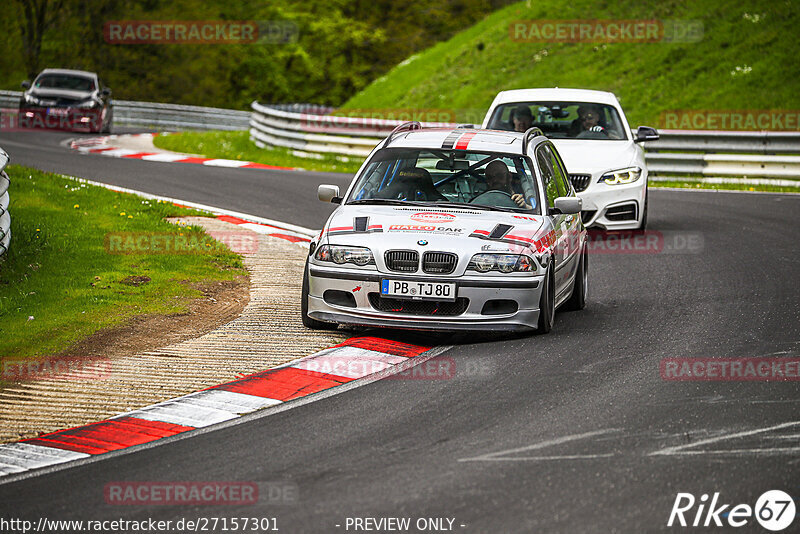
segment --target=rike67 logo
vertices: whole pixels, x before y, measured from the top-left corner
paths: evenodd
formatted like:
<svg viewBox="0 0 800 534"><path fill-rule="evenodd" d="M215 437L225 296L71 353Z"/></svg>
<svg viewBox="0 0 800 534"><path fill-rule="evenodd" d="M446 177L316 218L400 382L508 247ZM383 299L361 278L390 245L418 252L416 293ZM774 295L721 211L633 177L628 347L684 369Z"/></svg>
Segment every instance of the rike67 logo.
<svg viewBox="0 0 800 534"><path fill-rule="evenodd" d="M791 496L781 490L770 490L760 496L752 508L749 504L725 504L720 501L720 492L715 492L709 503L709 494L702 494L698 501L692 493L678 493L675 500L667 523L667 527L678 526L706 527L715 526L721 527L725 525L736 528L754 524L756 522L762 527L770 531L783 531L793 523L796 513L795 504Z"/></svg>

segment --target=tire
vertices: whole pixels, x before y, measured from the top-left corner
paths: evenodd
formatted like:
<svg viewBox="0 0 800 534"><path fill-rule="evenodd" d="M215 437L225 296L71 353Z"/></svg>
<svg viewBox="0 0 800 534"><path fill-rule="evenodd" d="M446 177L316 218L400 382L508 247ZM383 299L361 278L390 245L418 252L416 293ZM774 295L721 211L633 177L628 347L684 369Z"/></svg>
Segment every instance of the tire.
<svg viewBox="0 0 800 534"><path fill-rule="evenodd" d="M646 193L644 203L642 218L642 220L639 227L639 230L645 230L647 225L648 207L648 192L646 189Z"/></svg>
<svg viewBox="0 0 800 534"><path fill-rule="evenodd" d="M588 256L585 245L580 257L578 269L576 273L573 285L572 295L563 306L565 310L575 311L585 309L586 299L588 288Z"/></svg>
<svg viewBox="0 0 800 534"><path fill-rule="evenodd" d="M549 333L553 327L555 311L555 291L554 274L552 268L552 260L551 267L547 272L545 279L545 284L541 292L540 301L539 306L540 310L536 333L540 335Z"/></svg>
<svg viewBox="0 0 800 534"><path fill-rule="evenodd" d="M308 260L306 260L303 277L301 301L301 315L303 325L310 329L319 330L335 330L338 328L338 324L319 321L308 316L308 303L309 293L308 270Z"/></svg>

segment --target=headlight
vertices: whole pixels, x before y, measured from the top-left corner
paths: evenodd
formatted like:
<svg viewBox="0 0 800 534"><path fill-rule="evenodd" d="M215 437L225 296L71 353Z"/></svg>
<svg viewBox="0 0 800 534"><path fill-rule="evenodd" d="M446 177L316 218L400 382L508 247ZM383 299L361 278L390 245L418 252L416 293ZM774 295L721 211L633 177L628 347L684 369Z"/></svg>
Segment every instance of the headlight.
<svg viewBox="0 0 800 534"><path fill-rule="evenodd" d="M96 100L90 99L79 103L78 106L80 108L88 108L90 109L98 106L99 104Z"/></svg>
<svg viewBox="0 0 800 534"><path fill-rule="evenodd" d="M36 97L31 95L25 94L24 99L27 104L34 105L39 105L40 103L39 99Z"/></svg>
<svg viewBox="0 0 800 534"><path fill-rule="evenodd" d="M604 182L609 185L628 184L637 181L641 175L642 169L638 167L631 167L606 173L601 177L600 182Z"/></svg>
<svg viewBox="0 0 800 534"><path fill-rule="evenodd" d="M364 247L355 247L331 245L322 245L316 249L314 257L319 261L326 261L340 264L351 263L360 266L364 266L370 264L374 264L374 259L370 250Z"/></svg>
<svg viewBox="0 0 800 534"><path fill-rule="evenodd" d="M532 272L536 270L535 262L528 255L504 254L477 254L472 257L467 269L483 273L488 271L495 270L505 273L518 272Z"/></svg>

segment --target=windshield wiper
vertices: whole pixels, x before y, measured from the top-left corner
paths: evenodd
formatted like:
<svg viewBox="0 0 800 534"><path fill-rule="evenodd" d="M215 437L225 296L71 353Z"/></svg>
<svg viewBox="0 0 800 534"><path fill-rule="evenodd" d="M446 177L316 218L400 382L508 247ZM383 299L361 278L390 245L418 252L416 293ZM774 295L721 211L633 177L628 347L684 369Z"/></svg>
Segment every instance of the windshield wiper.
<svg viewBox="0 0 800 534"><path fill-rule="evenodd" d="M455 202L437 202L432 205L445 208L450 207L459 207L469 209L485 210L492 211L494 210L507 212L518 213L519 209L514 208L490 206L478 204Z"/></svg>
<svg viewBox="0 0 800 534"><path fill-rule="evenodd" d="M348 204L379 204L396 205L405 206L409 205L418 206L427 206L432 204L428 202L416 201L409 201L393 199L380 199L374 198L372 199L364 199L354 200L347 203Z"/></svg>

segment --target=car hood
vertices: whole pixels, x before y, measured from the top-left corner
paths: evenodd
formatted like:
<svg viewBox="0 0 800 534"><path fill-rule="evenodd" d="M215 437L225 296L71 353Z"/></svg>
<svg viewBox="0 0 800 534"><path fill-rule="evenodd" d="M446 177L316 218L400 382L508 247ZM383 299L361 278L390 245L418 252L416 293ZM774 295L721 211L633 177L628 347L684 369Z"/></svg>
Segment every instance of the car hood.
<svg viewBox="0 0 800 534"><path fill-rule="evenodd" d="M569 173L587 173L591 174L624 168L634 164L638 147L631 141L585 140L566 140L552 139L566 166Z"/></svg>
<svg viewBox="0 0 800 534"><path fill-rule="evenodd" d="M93 97L94 91L80 91L65 89L49 88L45 89L37 88L29 90L28 94L37 98L65 98L77 100L87 100Z"/></svg>
<svg viewBox="0 0 800 534"><path fill-rule="evenodd" d="M369 246L375 254L391 249L399 249L425 251L451 251L459 253L500 252L529 253L535 250L537 243L551 228L548 217L504 212L461 209L431 209L395 206L342 206L336 210L329 220L320 237L320 243L362 246ZM498 225L509 226L497 229Z"/></svg>

